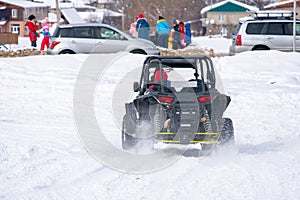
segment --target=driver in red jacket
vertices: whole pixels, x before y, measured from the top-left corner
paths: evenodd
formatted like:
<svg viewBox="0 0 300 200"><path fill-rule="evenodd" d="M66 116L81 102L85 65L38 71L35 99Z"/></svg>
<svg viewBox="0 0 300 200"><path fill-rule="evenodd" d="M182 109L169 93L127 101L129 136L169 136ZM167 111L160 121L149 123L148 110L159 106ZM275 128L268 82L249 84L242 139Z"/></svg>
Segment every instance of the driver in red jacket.
<svg viewBox="0 0 300 200"><path fill-rule="evenodd" d="M160 70L158 67L155 71L153 81L154 83L158 83L161 79L161 72L162 70L162 78L163 82L167 83L168 79L168 76L164 69L161 69L161 71ZM149 88L152 89L154 88L154 85L150 85Z"/></svg>

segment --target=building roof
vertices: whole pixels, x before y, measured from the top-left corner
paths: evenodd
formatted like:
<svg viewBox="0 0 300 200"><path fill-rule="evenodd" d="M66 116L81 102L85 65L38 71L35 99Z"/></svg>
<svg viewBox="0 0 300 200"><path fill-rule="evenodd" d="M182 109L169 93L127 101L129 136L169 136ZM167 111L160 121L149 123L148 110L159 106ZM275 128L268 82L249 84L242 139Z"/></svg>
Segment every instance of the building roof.
<svg viewBox="0 0 300 200"><path fill-rule="evenodd" d="M102 22L104 17L104 16L109 17L121 17L122 15L123 14L107 9L97 9L96 11L88 12L78 12L78 13L81 17L83 19L86 21L95 20L95 22Z"/></svg>
<svg viewBox="0 0 300 200"><path fill-rule="evenodd" d="M57 17L56 13L48 13L48 21L51 23L56 23L57 21ZM64 20L60 18L60 21L61 23L65 21Z"/></svg>
<svg viewBox="0 0 300 200"><path fill-rule="evenodd" d="M256 11L260 10L256 7L252 6L239 2L235 0L226 0L224 1L204 7L201 11L201 14L203 14L207 12L240 12L252 11Z"/></svg>
<svg viewBox="0 0 300 200"><path fill-rule="evenodd" d="M294 1L295 0L285 0L287 1L275 2L277 3L272 3L266 6L264 6L264 9L271 9L280 8L289 7L293 7ZM298 6L300 6L300 0L296 0L297 7Z"/></svg>
<svg viewBox="0 0 300 200"><path fill-rule="evenodd" d="M93 1L89 0L69 0L65 2L64 2L61 0L59 0L59 6L60 4L69 5L67 4L72 5L85 5L90 3L93 2ZM56 1L54 0L33 0L35 1L42 2L52 7L55 7L56 3ZM98 1L98 3L113 3L113 0L93 0L96 1Z"/></svg>
<svg viewBox="0 0 300 200"><path fill-rule="evenodd" d="M7 22L8 21L0 21L0 26L5 25Z"/></svg>
<svg viewBox="0 0 300 200"><path fill-rule="evenodd" d="M42 3L38 3L29 1L21 0L0 0L0 3L5 3L21 7L25 8L40 7L46 7L48 6Z"/></svg>
<svg viewBox="0 0 300 200"><path fill-rule="evenodd" d="M112 0L93 0L96 1L99 3L114 3L114 1ZM75 2L79 2L80 1L86 3L86 4L91 3L91 0L71 0L69 1Z"/></svg>

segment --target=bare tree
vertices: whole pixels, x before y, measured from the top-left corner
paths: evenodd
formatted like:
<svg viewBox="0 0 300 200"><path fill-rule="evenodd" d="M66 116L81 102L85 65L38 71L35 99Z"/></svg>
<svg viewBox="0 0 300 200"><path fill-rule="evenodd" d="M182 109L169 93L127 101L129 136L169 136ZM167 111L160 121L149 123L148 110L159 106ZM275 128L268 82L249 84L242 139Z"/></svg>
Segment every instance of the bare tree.
<svg viewBox="0 0 300 200"><path fill-rule="evenodd" d="M114 2L112 5L111 9L120 12L124 12L124 18L125 27L128 28L133 21L135 15L136 17L139 13L143 13L149 22L150 26L154 27L156 24L159 16L163 16L171 25L174 18L178 20L183 22L197 19L200 19L200 10L206 6L205 1L195 0L150 0L152 1L146 0L113 0Z"/></svg>
<svg viewBox="0 0 300 200"><path fill-rule="evenodd" d="M261 10L262 10L265 8L263 7L271 3L277 1L275 0L241 0L239 1L249 5L255 6Z"/></svg>

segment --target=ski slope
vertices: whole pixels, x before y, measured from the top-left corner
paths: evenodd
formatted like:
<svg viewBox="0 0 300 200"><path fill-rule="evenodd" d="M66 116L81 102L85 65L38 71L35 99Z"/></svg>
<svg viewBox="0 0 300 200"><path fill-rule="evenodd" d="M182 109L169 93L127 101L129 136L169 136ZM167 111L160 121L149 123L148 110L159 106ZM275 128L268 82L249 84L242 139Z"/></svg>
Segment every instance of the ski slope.
<svg viewBox="0 0 300 200"><path fill-rule="evenodd" d="M39 56L16 58L0 58L0 199L154 199L300 199L300 136L299 132L300 110L300 54L274 51L261 51L257 52L249 52L230 57L213 58L214 63L222 80L225 92L233 98L225 115L232 118L235 128L236 146L225 148L208 157L201 158L191 157L182 157L159 170L154 170L147 173L127 173L114 169L96 159L94 155L87 151L74 117L74 107L73 96L78 75L84 66L89 66L90 55L81 55ZM95 116L106 137L116 148L120 148L120 122L125 101L132 97L132 82L138 79L136 74L146 56L140 55L123 54L119 59L112 60L102 76L98 78L94 98ZM227 51L228 41L220 38L218 42L212 42ZM200 45L210 45L210 38L198 39ZM98 55L96 65L101 66L106 56ZM93 79L93 74L85 76L87 80ZM121 95L114 91L122 91Z"/></svg>

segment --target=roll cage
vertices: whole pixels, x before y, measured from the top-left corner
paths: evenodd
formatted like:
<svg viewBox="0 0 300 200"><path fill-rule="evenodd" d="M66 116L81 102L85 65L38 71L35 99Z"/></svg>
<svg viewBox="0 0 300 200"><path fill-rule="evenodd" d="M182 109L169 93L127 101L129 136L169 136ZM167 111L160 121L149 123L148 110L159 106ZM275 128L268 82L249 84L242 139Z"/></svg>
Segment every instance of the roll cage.
<svg viewBox="0 0 300 200"><path fill-rule="evenodd" d="M171 70L180 68L184 68L189 69L187 68L194 69L193 78L188 81L196 81L198 87L200 92L205 93L207 87L210 89L214 89L216 84L216 79L212 61L208 57L204 56L187 56L183 57L179 56L168 57L164 56L150 56L144 61L143 68L139 84L136 83L135 91L139 91L139 95L143 95L147 89L150 84L159 84L164 94L164 89L166 85L165 81L162 76L160 76L160 80L155 83L151 80L150 71L154 69L159 70L162 75L163 70Z"/></svg>

